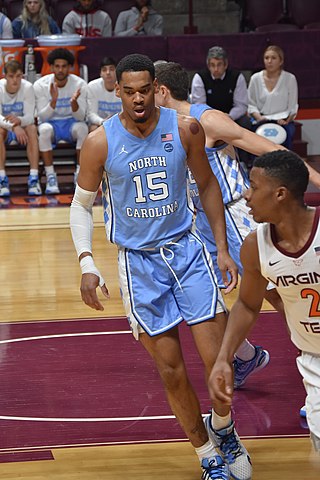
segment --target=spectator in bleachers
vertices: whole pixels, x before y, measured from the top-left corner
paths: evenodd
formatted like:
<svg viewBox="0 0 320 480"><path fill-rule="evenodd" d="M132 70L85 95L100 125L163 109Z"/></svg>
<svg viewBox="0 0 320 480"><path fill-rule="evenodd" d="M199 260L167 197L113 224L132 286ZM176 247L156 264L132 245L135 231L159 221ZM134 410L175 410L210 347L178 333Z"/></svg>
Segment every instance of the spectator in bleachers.
<svg viewBox="0 0 320 480"><path fill-rule="evenodd" d="M191 101L195 104L206 104L229 115L229 117L242 127L251 130L251 124L249 116L247 115L248 101L247 84L243 74L236 70L229 67L227 51L220 46L215 46L209 49L207 56L207 69L195 74L192 81L191 90ZM251 163L251 156L243 150L239 150L240 159L246 164Z"/></svg>
<svg viewBox="0 0 320 480"><path fill-rule="evenodd" d="M45 194L54 194L59 193L59 187L53 163L53 149L59 141L63 141L69 143L75 144L77 155L78 165L79 163L80 149L84 140L88 133L88 127L84 120L86 113L86 91L87 83L81 78L69 72L74 63L74 56L70 51L64 48L57 48L50 52L47 59L53 73L43 76L34 83L34 88L36 100L37 116L38 114L39 148L43 159L47 181ZM75 182L76 180L79 167L78 166L75 173Z"/></svg>
<svg viewBox="0 0 320 480"><path fill-rule="evenodd" d="M248 101L247 86L246 81L242 73L229 67L227 53L223 47L215 46L209 49L207 57L207 69L195 74L192 81L191 91L192 103L199 104L205 103L214 108L222 111L230 116L230 118L243 127L250 129L250 122L247 116Z"/></svg>
<svg viewBox="0 0 320 480"><path fill-rule="evenodd" d="M79 0L76 5L65 17L63 21L62 28L63 33L68 34L78 34L87 37L108 37L112 36L112 21L109 14L98 8L96 0Z"/></svg>
<svg viewBox="0 0 320 480"><path fill-rule="evenodd" d="M248 113L252 116L255 121L254 130L264 123L273 122L279 124L286 130L287 138L284 144L287 148L292 149L293 138L295 129L294 120L298 110L298 88L296 78L293 74L283 70L284 56L283 50L279 46L273 45L269 45L264 52L263 57L265 68L259 72L253 74L250 80L248 90L249 100Z"/></svg>
<svg viewBox="0 0 320 480"><path fill-rule="evenodd" d="M12 21L13 37L16 38L34 38L40 35L60 34L61 31L54 19L48 14L44 0L24 0L21 14Z"/></svg>
<svg viewBox="0 0 320 480"><path fill-rule="evenodd" d="M88 84L87 91L87 116L89 124L89 131L93 131L104 122L103 121L122 110L122 103L120 98L116 96L115 90L116 78L116 64L115 60L109 57L106 57L102 59L100 66L100 78L93 80Z"/></svg>
<svg viewBox="0 0 320 480"><path fill-rule="evenodd" d="M147 35L154 36L163 34L163 17L152 8L151 4L151 0L136 0L135 5L130 9L120 12L116 21L114 32L114 36L124 36Z"/></svg>
<svg viewBox="0 0 320 480"><path fill-rule="evenodd" d="M12 28L12 24L10 20L7 16L0 12L0 38L5 39L9 39L13 38Z"/></svg>
<svg viewBox="0 0 320 480"><path fill-rule="evenodd" d="M30 165L30 174L28 178L28 191L29 195L41 195L41 191L38 174L39 156L39 151L37 129L34 122L35 110L35 97L33 87L31 83L23 79L23 67L17 60L11 60L4 65L4 78L0 80L0 197L10 196L10 190L8 178L5 171L6 155L6 145L14 144L18 144L26 147L27 155Z"/></svg>

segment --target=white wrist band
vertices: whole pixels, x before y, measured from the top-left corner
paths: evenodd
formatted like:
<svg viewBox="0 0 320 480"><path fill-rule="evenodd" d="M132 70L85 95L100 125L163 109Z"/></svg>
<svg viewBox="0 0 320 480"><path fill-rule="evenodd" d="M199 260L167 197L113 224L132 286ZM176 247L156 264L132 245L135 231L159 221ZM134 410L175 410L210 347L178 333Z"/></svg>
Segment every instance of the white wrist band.
<svg viewBox="0 0 320 480"><path fill-rule="evenodd" d="M89 273L96 275L99 279L99 286L101 287L106 284L105 283L105 282L99 271L96 267L94 261L92 257L88 255L88 256L83 257L80 262L80 266L82 273L82 274Z"/></svg>

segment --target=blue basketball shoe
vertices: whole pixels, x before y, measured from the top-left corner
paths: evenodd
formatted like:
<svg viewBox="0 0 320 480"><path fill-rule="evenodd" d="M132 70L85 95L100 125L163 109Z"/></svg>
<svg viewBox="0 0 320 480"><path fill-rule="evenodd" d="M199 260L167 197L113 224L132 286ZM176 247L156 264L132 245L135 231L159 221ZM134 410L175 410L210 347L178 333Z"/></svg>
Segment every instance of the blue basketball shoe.
<svg viewBox="0 0 320 480"><path fill-rule="evenodd" d="M201 478L201 480L229 480L229 467L218 454L216 456L208 458L204 458L201 463L201 467L203 471Z"/></svg>
<svg viewBox="0 0 320 480"><path fill-rule="evenodd" d="M5 177L0 177L0 197L6 197L10 196L10 192L9 181L7 176L3 176Z"/></svg>
<svg viewBox="0 0 320 480"><path fill-rule="evenodd" d="M28 194L31 196L38 196L42 194L42 190L41 189L38 175L29 175L28 180Z"/></svg>
<svg viewBox="0 0 320 480"><path fill-rule="evenodd" d="M235 356L233 363L234 371L234 388L238 388L242 386L250 375L264 368L269 362L270 357L268 351L264 350L259 346L255 346L255 355L252 360L244 361L240 359Z"/></svg>
<svg viewBox="0 0 320 480"><path fill-rule="evenodd" d="M242 444L234 426L233 420L228 427L218 430L214 430L211 425L211 415L207 416L205 419L205 426L209 437L215 446L221 453L224 459L224 461L228 463L230 471L230 479L237 480L251 480L252 476L252 466L249 454Z"/></svg>

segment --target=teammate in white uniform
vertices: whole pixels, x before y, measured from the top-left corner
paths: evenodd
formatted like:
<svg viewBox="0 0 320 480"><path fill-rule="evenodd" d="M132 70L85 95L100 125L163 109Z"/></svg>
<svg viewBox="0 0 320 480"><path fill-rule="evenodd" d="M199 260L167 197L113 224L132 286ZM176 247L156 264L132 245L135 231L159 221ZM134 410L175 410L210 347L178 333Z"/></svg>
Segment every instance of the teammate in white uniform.
<svg viewBox="0 0 320 480"><path fill-rule="evenodd" d="M237 265L240 275L242 271L242 265L240 259L240 248L245 237L256 228L256 224L251 216L243 198L244 193L249 185L249 180L241 165L236 152L232 145L239 147L256 155L282 148L242 128L230 119L227 115L204 104L191 105L187 101L188 96L189 78L185 69L177 63L169 62L156 65L156 74L159 87L159 91L156 95L156 104L176 109L180 113L193 116L200 122L204 129L206 137L206 151L211 168L219 182L225 208L226 226L229 252ZM246 340L238 349L234 364L235 374L235 386L240 387L251 374L258 371L268 364L269 358L268 352ZM199 198L198 188L190 173L190 187L194 203L197 211L196 218L196 225L211 255L213 262L219 286L223 288L222 279L217 263L217 250L211 228ZM274 290L266 292L266 297L278 310L282 311L282 303Z"/></svg>
<svg viewBox="0 0 320 480"><path fill-rule="evenodd" d="M4 71L5 76L0 81L0 195L1 197L10 195L9 181L5 171L6 153L6 144L19 144L26 147L27 155L30 165L30 174L28 178L28 191L29 195L41 195L41 191L38 174L39 156L39 151L37 131L34 121L35 113L35 97L33 87L31 83L23 79L23 67L17 60L11 60L5 64Z"/></svg>
<svg viewBox="0 0 320 480"><path fill-rule="evenodd" d="M52 148L60 141L76 144L77 160L79 160L80 150L84 140L88 133L88 127L84 120L86 113L86 90L87 84L83 79L69 72L74 62L74 57L72 53L64 48L59 48L51 51L48 56L48 62L52 69L53 73L40 78L34 84L34 88L36 99L36 105L39 124L39 147L44 162L47 179L46 194L54 194L59 193L59 188L53 164L53 157ZM75 173L75 181L77 175L78 167Z"/></svg>
<svg viewBox="0 0 320 480"><path fill-rule="evenodd" d="M89 124L89 130L90 132L102 125L103 121L115 114L121 112L122 104L121 99L116 96L115 88L116 80L116 62L110 57L104 57L101 62L100 67L100 78L93 80L87 84L87 117Z"/></svg>
<svg viewBox="0 0 320 480"><path fill-rule="evenodd" d="M315 449L320 452L320 257L320 235L319 206L317 209L306 206L304 202L304 193L307 187L309 178L308 170L301 159L293 153L288 151L267 153L255 160L250 176L251 186L245 196L252 215L257 222L269 222L259 226L257 231L250 234L245 240L241 249L241 258L244 270L238 298L231 311L219 356L210 376L210 387L212 398L231 405L233 389L232 368L233 353L256 321L261 306L267 282L273 283L283 301L288 326L292 341L302 353L297 359L297 364L303 379L307 394L306 401L307 419Z"/></svg>

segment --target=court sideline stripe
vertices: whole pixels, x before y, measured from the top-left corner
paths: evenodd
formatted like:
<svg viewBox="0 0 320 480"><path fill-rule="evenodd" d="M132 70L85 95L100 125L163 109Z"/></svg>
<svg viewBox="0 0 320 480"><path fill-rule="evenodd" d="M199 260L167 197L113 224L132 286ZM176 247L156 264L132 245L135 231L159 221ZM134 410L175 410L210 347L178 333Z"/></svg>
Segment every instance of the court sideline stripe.
<svg viewBox="0 0 320 480"><path fill-rule="evenodd" d="M0 449L0 453L17 452L24 451L26 452L35 450L68 448L89 447L110 446L123 445L146 444L168 443L177 442L189 442L188 438L180 438L176 439L163 439L147 440L119 442L102 442L82 444L70 444L44 445L40 446L28 447L12 448ZM309 434L298 434L294 435L286 435L244 436L240 436L242 440L249 440L270 439L303 438L310 438Z"/></svg>
<svg viewBox="0 0 320 480"><path fill-rule="evenodd" d="M131 330L122 330L120 331L116 331L94 332L85 332L77 333L59 334L45 335L41 336L25 337L10 339L2 340L0 341L0 345L3 344L15 343L20 342L26 341L39 340L55 338L73 337L88 336L108 335L125 334L132 334Z"/></svg>

